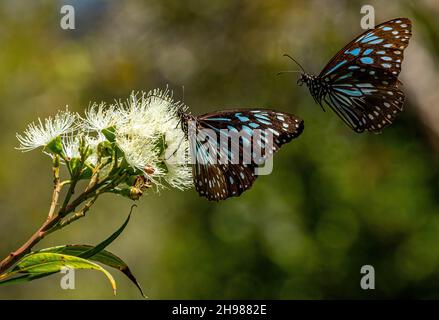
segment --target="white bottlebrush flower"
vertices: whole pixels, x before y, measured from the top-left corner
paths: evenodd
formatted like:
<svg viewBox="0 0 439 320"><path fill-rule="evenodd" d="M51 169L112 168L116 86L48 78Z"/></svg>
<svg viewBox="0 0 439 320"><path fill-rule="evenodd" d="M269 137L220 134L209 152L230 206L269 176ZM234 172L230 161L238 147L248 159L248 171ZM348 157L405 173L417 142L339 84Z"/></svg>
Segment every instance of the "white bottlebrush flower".
<svg viewBox="0 0 439 320"><path fill-rule="evenodd" d="M162 91L157 89L146 93L132 93L126 103L120 103L116 105L120 111L117 117L118 130L128 130L145 137L149 137L168 130L177 130L176 126L169 128L169 124L178 124L178 117L176 116L178 109L185 109L184 105L178 102L173 101L172 96L168 90Z"/></svg>
<svg viewBox="0 0 439 320"><path fill-rule="evenodd" d="M44 120L38 119L38 123L34 123L29 124L27 129L21 134L15 134L20 144L17 150L28 151L41 147L45 147L57 138L74 130L75 126L76 115L67 110L63 111L59 111L54 117L50 117Z"/></svg>
<svg viewBox="0 0 439 320"><path fill-rule="evenodd" d="M166 174L163 178L170 186L181 190L185 190L193 187L193 180L191 167L184 165L179 165L174 163L170 163L166 162L167 170L168 170Z"/></svg>
<svg viewBox="0 0 439 320"><path fill-rule="evenodd" d="M163 156L163 159L168 170L167 174L162 178L171 186L182 190L190 188L193 186L192 170L191 166L188 166L189 142L186 138L179 124L179 119L171 118L167 123L168 129L165 135L165 139L167 147ZM177 130L173 129L170 128L177 128Z"/></svg>
<svg viewBox="0 0 439 320"><path fill-rule="evenodd" d="M179 124L180 120L177 115L178 109L185 108L182 104L174 101L168 91L155 90L148 93L137 94L133 93L125 104L117 104L122 111L118 113L118 120L116 126L116 143L124 152L127 162L133 167L143 171L148 179L155 182L156 186L160 187L163 180L173 187L185 189L192 185L192 177L186 161L187 152L179 152L175 153L182 156L177 163L174 156L172 163L166 160L179 149L185 151L187 146L187 140ZM153 168L153 170L144 170L144 168Z"/></svg>
<svg viewBox="0 0 439 320"><path fill-rule="evenodd" d="M118 146L123 152L125 156L125 159L129 165L133 168L141 171L150 179L154 179L154 177L161 174L161 170L155 168L154 172L149 172L149 170L144 170L147 168L154 167L159 161L157 155L154 151L154 145L152 140L148 139L144 139L138 136L122 135L117 137L116 141Z"/></svg>
<svg viewBox="0 0 439 320"><path fill-rule="evenodd" d="M62 142L62 147L63 153L67 160L70 160L74 158L79 158L81 157L79 148L80 150L81 139L78 135L73 133L68 133L70 134L63 135L61 140Z"/></svg>
<svg viewBox="0 0 439 320"><path fill-rule="evenodd" d="M117 117L117 111L112 104L108 106L104 103L96 104L98 103L93 103L85 112L85 118L81 119L82 121L81 125L84 131L94 131L99 132L103 130L113 126L115 124Z"/></svg>

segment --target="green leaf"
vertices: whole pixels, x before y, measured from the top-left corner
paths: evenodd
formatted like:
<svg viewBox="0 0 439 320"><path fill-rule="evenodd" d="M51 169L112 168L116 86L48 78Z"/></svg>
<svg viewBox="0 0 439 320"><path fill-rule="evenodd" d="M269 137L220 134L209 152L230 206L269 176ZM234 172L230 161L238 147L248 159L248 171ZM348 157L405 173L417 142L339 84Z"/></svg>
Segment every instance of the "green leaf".
<svg viewBox="0 0 439 320"><path fill-rule="evenodd" d="M132 283L136 286L143 297L146 298L145 294L144 294L140 284L132 273L127 264L122 259L108 251L103 250L89 259L116 269L120 271L128 277ZM63 245L42 249L35 253L54 253L75 256L77 257L81 254L93 248L93 246L87 245ZM27 282L51 275L57 272L50 272L52 273L30 274L21 274L15 277L0 281L0 285L6 285Z"/></svg>
<svg viewBox="0 0 439 320"><path fill-rule="evenodd" d="M115 127L108 127L110 128L106 128L100 131L102 132L102 133L109 142L115 142L116 137L115 134Z"/></svg>
<svg viewBox="0 0 439 320"><path fill-rule="evenodd" d="M109 237L94 247L93 247L80 255L81 258L85 258L86 259L91 257L95 255L104 249L110 244L120 235L127 225L130 219L132 211L134 207L138 207L135 205L133 205L130 210L130 212L127 218L120 228Z"/></svg>
<svg viewBox="0 0 439 320"><path fill-rule="evenodd" d="M91 178L93 173L92 169L88 168L90 167L85 167L82 171L79 177L79 179L84 180L84 179L87 180Z"/></svg>
<svg viewBox="0 0 439 320"><path fill-rule="evenodd" d="M110 267L117 269L126 275L133 283L139 290L142 296L146 298L140 285L140 284L134 276L126 263L122 259L108 251L103 250L93 256L89 257L89 259L103 264ZM65 254L75 256L79 256L85 252L89 251L94 247L89 245L64 245L43 249L38 252L49 252L54 253Z"/></svg>
<svg viewBox="0 0 439 320"><path fill-rule="evenodd" d="M17 265L6 275L9 277L19 274L26 274L30 276L46 276L60 271L64 267L68 267L74 269L84 269L101 271L108 279L113 289L114 294L116 294L116 284L114 279L109 272L99 265L83 258L71 255L46 252L35 252L27 255L17 263ZM17 281L21 277L10 279ZM35 280L33 279L28 279L27 281Z"/></svg>
<svg viewBox="0 0 439 320"><path fill-rule="evenodd" d="M28 282L51 275L58 272L52 272L50 273L44 273L33 275L35 274L24 274L11 278L1 281L0 280L0 285L6 285L20 283L24 282Z"/></svg>
<svg viewBox="0 0 439 320"><path fill-rule="evenodd" d="M84 259L89 259L119 270L127 276L136 286L139 290L142 296L146 298L139 283L132 273L127 264L120 258L104 249L116 239L123 231L129 222L133 208L137 205L133 205L127 218L120 228L109 237L94 247L89 245L67 245L59 246L43 249L25 256L7 276L10 277L19 274L19 276L1 281L0 280L0 285L10 284L35 280L52 274L58 272L60 268L57 271L43 270L39 272L22 271L23 262L27 257L38 254L55 254L61 256L72 257L76 257L81 260L91 262ZM98 265L94 264L103 270L107 271ZM26 274L20 274L26 272Z"/></svg>
<svg viewBox="0 0 439 320"><path fill-rule="evenodd" d="M81 170L82 168L82 164L80 159L78 158L73 158L66 164L68 165L73 176L76 176L77 172L77 170Z"/></svg>
<svg viewBox="0 0 439 320"><path fill-rule="evenodd" d="M98 153L100 157L105 158L103 157L108 157L112 155L113 145L111 142L107 141L102 141L104 142L99 143L97 147Z"/></svg>
<svg viewBox="0 0 439 320"><path fill-rule="evenodd" d="M44 147L50 150L53 154L62 154L63 150L62 147L62 141L61 136L58 136L51 141Z"/></svg>

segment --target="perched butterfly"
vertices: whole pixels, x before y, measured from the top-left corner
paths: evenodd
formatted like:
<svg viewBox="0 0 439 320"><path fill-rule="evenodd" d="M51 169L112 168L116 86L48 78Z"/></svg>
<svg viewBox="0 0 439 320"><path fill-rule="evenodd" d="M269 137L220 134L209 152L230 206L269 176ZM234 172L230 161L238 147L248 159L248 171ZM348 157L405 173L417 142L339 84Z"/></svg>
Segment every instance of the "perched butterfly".
<svg viewBox="0 0 439 320"><path fill-rule="evenodd" d="M323 108L323 101L332 108L339 117L350 127L355 131L359 133L365 130L372 132L379 132L386 126L392 123L395 116L403 109L404 93L400 88L402 84L398 79L403 59L403 53L408 44L411 34L411 21L406 18L397 18L381 24L357 37L336 54L325 67L318 76L307 74L301 66L302 71L297 85L306 84L314 100ZM294 61L290 56L286 55Z"/></svg>
<svg viewBox="0 0 439 320"><path fill-rule="evenodd" d="M198 194L210 200L219 201L230 197L237 196L251 187L256 178L255 169L269 158L284 144L299 136L304 128L302 120L290 114L266 109L249 109L220 111L206 114L195 117L181 110L179 112L183 130L188 138L192 154L196 156L192 164L192 168L194 183ZM261 152L255 155L255 142L261 147ZM233 139L234 133L238 139ZM211 134L202 136L206 132ZM225 145L223 141L228 141Z"/></svg>

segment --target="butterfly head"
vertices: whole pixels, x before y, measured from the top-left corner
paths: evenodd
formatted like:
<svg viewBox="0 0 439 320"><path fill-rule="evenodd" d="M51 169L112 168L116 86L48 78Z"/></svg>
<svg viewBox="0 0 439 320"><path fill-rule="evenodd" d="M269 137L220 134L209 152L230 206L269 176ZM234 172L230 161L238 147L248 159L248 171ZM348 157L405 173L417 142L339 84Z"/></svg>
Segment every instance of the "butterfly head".
<svg viewBox="0 0 439 320"><path fill-rule="evenodd" d="M280 75L278 74L289 73L299 73L300 75L297 81L297 85L302 86L304 83L309 87L310 84L313 79L313 76L306 73L306 72L302 65L294 59L294 58L287 54L284 54L284 56L290 59L296 64L300 67L300 70L294 70L282 71L277 74Z"/></svg>
<svg viewBox="0 0 439 320"><path fill-rule="evenodd" d="M184 108L180 107L182 108L177 109L177 115L179 119L179 123L184 133L187 134L188 132L188 123L189 121L194 119L194 117L190 114L186 112L185 112Z"/></svg>
<svg viewBox="0 0 439 320"><path fill-rule="evenodd" d="M297 81L297 85L302 86L303 84L307 84L305 85L309 86L311 81L313 80L313 76L308 74L304 72L302 72L299 77Z"/></svg>

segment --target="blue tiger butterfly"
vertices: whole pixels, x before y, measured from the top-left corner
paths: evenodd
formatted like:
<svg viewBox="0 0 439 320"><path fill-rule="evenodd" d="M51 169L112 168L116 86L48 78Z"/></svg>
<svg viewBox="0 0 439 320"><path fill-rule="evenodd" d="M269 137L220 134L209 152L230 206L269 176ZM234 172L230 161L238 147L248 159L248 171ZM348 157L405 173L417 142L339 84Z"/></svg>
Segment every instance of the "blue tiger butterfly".
<svg viewBox="0 0 439 320"><path fill-rule="evenodd" d="M200 196L205 197L209 200L217 201L226 199L230 197L238 196L251 187L257 177L255 173L256 168L275 153L282 145L289 142L300 135L304 128L303 121L295 116L290 114L267 109L237 109L235 110L226 110L195 116L180 110L179 115L182 128L190 142L190 147L205 161L196 160L192 165L192 170L195 187ZM240 132L245 134L238 140L236 151L231 148L221 150L222 146L219 139L206 139L199 141L194 137L197 133L206 129L212 130L220 136L225 132ZM252 139L260 139L256 142L266 149L260 157L248 163L243 163L244 155L248 150L243 146ZM267 138L268 131L273 139L270 147L263 145ZM222 154L226 154L228 162L220 164L217 160ZM188 130L189 122L194 124L195 130ZM259 136L254 133L258 132Z"/></svg>
<svg viewBox="0 0 439 320"><path fill-rule="evenodd" d="M322 101L327 104L350 128L359 133L365 131L379 133L383 128L392 123L396 115L403 109L404 93L400 88L402 84L398 79L403 59L403 54L411 36L411 21L406 18L397 18L378 25L373 29L369 30L358 36L337 53L324 68L318 76L307 74L301 66L291 57L287 55L301 67L302 71L298 80L298 85L306 84L315 102L323 108Z"/></svg>

